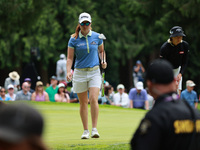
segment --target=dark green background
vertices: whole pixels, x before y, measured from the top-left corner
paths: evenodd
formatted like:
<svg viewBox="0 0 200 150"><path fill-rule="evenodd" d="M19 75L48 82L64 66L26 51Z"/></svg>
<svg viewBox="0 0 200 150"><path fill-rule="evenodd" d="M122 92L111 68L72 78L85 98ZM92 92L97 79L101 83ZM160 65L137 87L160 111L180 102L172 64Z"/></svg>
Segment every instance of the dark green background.
<svg viewBox="0 0 200 150"><path fill-rule="evenodd" d="M184 89L186 79L192 79L198 86L194 89L198 92L200 77L199 49L200 17L199 13L200 7L200 0L117 0L54 0L0 0L0 85L3 85L5 79L10 71L16 70L22 76L24 68L31 60L35 63L36 69L45 84L49 81L49 77L55 73L55 67L61 53L67 54L67 44L71 34L73 34L78 23L78 17L81 12L87 12L91 14L92 18L92 27L94 31L104 34L107 38L106 47L108 67L106 70L106 80L111 83L115 88L118 83L124 84L128 91L132 86L132 67L139 58L146 69L151 60L159 57L159 50L161 46L169 37L169 32L170 28L176 25L182 26L187 36L184 38L190 45L190 53L188 66L184 75L183 86ZM39 48L41 57L36 59L31 59L30 49L33 47Z"/></svg>

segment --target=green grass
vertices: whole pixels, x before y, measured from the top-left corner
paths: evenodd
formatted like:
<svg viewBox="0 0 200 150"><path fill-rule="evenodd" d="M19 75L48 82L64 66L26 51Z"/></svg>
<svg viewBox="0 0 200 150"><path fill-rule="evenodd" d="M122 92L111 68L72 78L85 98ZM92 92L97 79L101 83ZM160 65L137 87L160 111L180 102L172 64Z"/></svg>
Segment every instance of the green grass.
<svg viewBox="0 0 200 150"><path fill-rule="evenodd" d="M109 150L124 149L122 150L130 149L129 144L131 138L141 119L147 111L143 110L133 109L128 109L112 106L104 105L100 105L99 113L98 126L98 130L100 134L100 139L95 139L81 140L80 138L83 132L83 128L79 114L79 104L54 103L50 102L31 102L34 106L37 109L41 112L45 119L45 125L44 138L43 136L45 142L48 147L54 150L63 150L74 149L72 150L87 149L93 150L100 149L105 149ZM89 112L89 128L91 131L91 116Z"/></svg>

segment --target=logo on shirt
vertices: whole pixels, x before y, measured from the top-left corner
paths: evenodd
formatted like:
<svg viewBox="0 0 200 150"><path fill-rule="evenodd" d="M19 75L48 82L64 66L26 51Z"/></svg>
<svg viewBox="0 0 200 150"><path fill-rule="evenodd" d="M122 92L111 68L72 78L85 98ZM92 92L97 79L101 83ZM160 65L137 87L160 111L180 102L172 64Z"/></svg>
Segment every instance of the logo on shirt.
<svg viewBox="0 0 200 150"><path fill-rule="evenodd" d="M180 51L179 54L184 54L184 51Z"/></svg>
<svg viewBox="0 0 200 150"><path fill-rule="evenodd" d="M96 45L98 44L94 41L90 43L92 44L90 45Z"/></svg>
<svg viewBox="0 0 200 150"><path fill-rule="evenodd" d="M85 43L81 43L76 45L78 46L78 47L87 45Z"/></svg>

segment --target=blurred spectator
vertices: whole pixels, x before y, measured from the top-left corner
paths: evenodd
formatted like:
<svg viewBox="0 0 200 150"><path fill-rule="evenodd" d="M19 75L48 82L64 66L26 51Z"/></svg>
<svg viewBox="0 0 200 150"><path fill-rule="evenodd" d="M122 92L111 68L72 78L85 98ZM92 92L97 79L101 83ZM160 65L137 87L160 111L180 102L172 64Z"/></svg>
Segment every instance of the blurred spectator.
<svg viewBox="0 0 200 150"><path fill-rule="evenodd" d="M28 83L30 88L29 87L29 92L32 93L35 91L32 89L31 88L31 79L30 78L26 78L25 77L24 82L27 82Z"/></svg>
<svg viewBox="0 0 200 150"><path fill-rule="evenodd" d="M7 88L8 89L8 93L6 95L8 98L9 96L11 101L15 101L16 95L14 92L14 86L11 84L9 84Z"/></svg>
<svg viewBox="0 0 200 150"><path fill-rule="evenodd" d="M55 93L55 101L58 102L65 102L70 103L70 98L68 94L66 93L65 92L65 85L63 83L59 83L58 87L58 91L56 95Z"/></svg>
<svg viewBox="0 0 200 150"><path fill-rule="evenodd" d="M114 105L113 101L112 90L112 86L110 85L106 86L105 87L105 96L107 101L106 104Z"/></svg>
<svg viewBox="0 0 200 150"><path fill-rule="evenodd" d="M15 71L9 73L9 77L5 79L4 87L6 88L6 91L9 84L12 84L14 87L14 93L16 93L19 89L20 91L20 83L19 78L20 78L19 74Z"/></svg>
<svg viewBox="0 0 200 150"><path fill-rule="evenodd" d="M49 87L51 85L48 83L46 83L46 87Z"/></svg>
<svg viewBox="0 0 200 150"><path fill-rule="evenodd" d="M135 88L137 83L137 82L141 81L142 83L144 80L143 75L145 71L145 70L140 60L139 59L136 63L136 66L133 67L133 81Z"/></svg>
<svg viewBox="0 0 200 150"><path fill-rule="evenodd" d="M138 82L136 85L136 88L132 88L129 93L130 104L130 108L137 108L146 109L148 110L149 108L147 94L146 90L143 88L143 84L142 82Z"/></svg>
<svg viewBox="0 0 200 150"><path fill-rule="evenodd" d="M37 81L36 83L36 87L35 91L32 95L31 100L34 101L49 101L49 97L47 92L44 91L43 84L41 81Z"/></svg>
<svg viewBox="0 0 200 150"><path fill-rule="evenodd" d="M17 92L15 100L17 101L18 100L26 100L30 101L31 99L31 93L27 90L29 90L29 84L26 82L25 81L22 85L22 90Z"/></svg>
<svg viewBox="0 0 200 150"><path fill-rule="evenodd" d="M66 92L69 96L70 94L70 93L67 88L67 82L61 82L59 83L63 83L65 87L65 94Z"/></svg>
<svg viewBox="0 0 200 150"><path fill-rule="evenodd" d="M66 67L66 63L67 63L65 54L61 54L60 56L60 60L57 61L56 71L57 79L59 82L59 83L64 82L66 82L66 76L67 72Z"/></svg>
<svg viewBox="0 0 200 150"><path fill-rule="evenodd" d="M73 92L73 88L71 88L70 93L70 103L79 102L77 93L75 93Z"/></svg>
<svg viewBox="0 0 200 150"><path fill-rule="evenodd" d="M123 84L119 84L117 87L117 89L118 93L114 94L113 101L114 101L114 105L119 106L126 108L130 107L129 106L129 101L128 94L126 93L124 93L124 89L125 89Z"/></svg>
<svg viewBox="0 0 200 150"><path fill-rule="evenodd" d="M1 87L0 92L0 101L7 101L11 100L11 98L7 96L6 97L6 92L5 88Z"/></svg>
<svg viewBox="0 0 200 150"><path fill-rule="evenodd" d="M197 108L198 104L198 102L197 93L193 90L195 85L195 83L191 80L187 80L186 83L186 88L185 90L181 92L181 99L187 101L192 107Z"/></svg>
<svg viewBox="0 0 200 150"><path fill-rule="evenodd" d="M154 98L149 94L149 91L147 87L146 89L147 93L147 97L149 105L149 109L152 109L153 106L155 101L154 102Z"/></svg>
<svg viewBox="0 0 200 150"><path fill-rule="evenodd" d="M46 93L47 92L49 96L49 100L52 102L55 102L55 98L54 97L57 92L58 92L58 88L57 84L58 82L56 76L52 76L50 80L51 80L50 83L51 83L50 86L46 89Z"/></svg>
<svg viewBox="0 0 200 150"><path fill-rule="evenodd" d="M7 105L1 105L0 108L0 150L47 150L47 149L43 142L42 137L44 122L42 117L38 112L38 111L27 105L23 104L11 104Z"/></svg>

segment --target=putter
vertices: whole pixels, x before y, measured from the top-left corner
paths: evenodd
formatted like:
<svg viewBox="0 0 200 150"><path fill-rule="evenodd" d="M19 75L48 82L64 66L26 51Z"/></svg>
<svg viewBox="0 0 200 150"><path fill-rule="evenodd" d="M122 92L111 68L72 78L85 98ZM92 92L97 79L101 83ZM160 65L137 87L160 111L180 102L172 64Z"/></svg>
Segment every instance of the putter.
<svg viewBox="0 0 200 150"><path fill-rule="evenodd" d="M105 72L103 68L102 69L102 83L101 87L102 85L101 93L101 97L105 96L104 95L104 86ZM99 37L100 40L101 38L104 42L104 50L105 52L105 44L106 36L105 38L104 34L100 34ZM103 53L103 64L104 62L104 52Z"/></svg>

